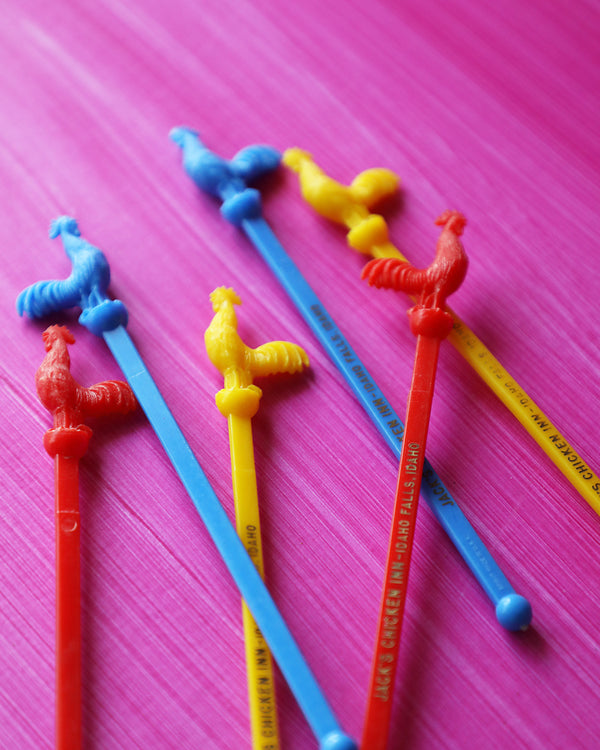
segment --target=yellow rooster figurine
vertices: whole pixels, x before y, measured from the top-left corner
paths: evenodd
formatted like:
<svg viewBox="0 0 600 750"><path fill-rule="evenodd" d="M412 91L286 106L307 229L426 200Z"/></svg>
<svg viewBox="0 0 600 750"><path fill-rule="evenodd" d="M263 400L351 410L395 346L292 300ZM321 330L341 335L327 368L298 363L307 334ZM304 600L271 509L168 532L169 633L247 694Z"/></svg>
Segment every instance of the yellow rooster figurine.
<svg viewBox="0 0 600 750"><path fill-rule="evenodd" d="M237 531L260 575L264 578L264 572L251 423L251 418L256 414L262 392L253 382L254 377L280 373L296 373L308 365L308 358L304 350L295 344L283 341L272 341L253 349L245 345L237 331L237 319L234 306L241 304L241 300L232 288L220 287L211 292L210 298L215 315L205 334L205 346L210 359L224 377L224 388L217 393L216 404L228 422ZM252 739L253 750L278 749L280 745L276 710L272 659L266 643L249 610L243 601L242 608L245 642Z"/></svg>
<svg viewBox="0 0 600 750"><path fill-rule="evenodd" d="M329 177L314 161L310 153L298 148L290 148L284 152L282 161L285 165L298 174L303 198L321 215L336 223L344 225L350 230L347 237L351 247L365 254L373 254L373 247L383 247L389 244L387 225L382 216L370 213L369 209L396 192L399 184L399 177L390 170L379 168L368 169L357 175L349 186L345 186Z"/></svg>
<svg viewBox="0 0 600 750"><path fill-rule="evenodd" d="M308 357L302 348L290 342L276 341L266 343L254 349L246 346L237 333L237 318L234 305L241 305L241 300L232 288L220 287L211 292L210 298L215 315L205 334L205 344L208 355L211 361L224 377L224 388L217 396L217 406L226 417L232 409L237 413L241 410L243 416L253 417L256 412L261 393L260 389L253 385L254 377L266 376L279 373L293 374L308 366Z"/></svg>

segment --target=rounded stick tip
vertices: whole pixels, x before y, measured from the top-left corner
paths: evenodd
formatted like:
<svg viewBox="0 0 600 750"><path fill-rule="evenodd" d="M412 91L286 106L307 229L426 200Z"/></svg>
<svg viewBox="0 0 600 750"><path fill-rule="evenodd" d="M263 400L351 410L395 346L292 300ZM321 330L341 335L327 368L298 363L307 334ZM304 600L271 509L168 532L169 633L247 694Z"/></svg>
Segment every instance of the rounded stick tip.
<svg viewBox="0 0 600 750"><path fill-rule="evenodd" d="M321 740L319 746L320 750L358 750L358 746L354 740L339 730L333 730L324 736Z"/></svg>
<svg viewBox="0 0 600 750"><path fill-rule="evenodd" d="M532 610L530 602L522 596L514 593L501 597L496 606L496 616L499 623L508 630L513 631L526 630L531 623L532 615Z"/></svg>

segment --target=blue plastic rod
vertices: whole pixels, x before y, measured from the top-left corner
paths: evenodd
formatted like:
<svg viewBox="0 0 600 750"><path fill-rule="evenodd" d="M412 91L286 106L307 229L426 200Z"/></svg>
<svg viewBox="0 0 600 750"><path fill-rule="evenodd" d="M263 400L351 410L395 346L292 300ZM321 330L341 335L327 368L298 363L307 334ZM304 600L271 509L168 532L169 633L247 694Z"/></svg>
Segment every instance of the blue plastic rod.
<svg viewBox="0 0 600 750"><path fill-rule="evenodd" d="M249 182L276 168L280 161L280 153L268 146L251 146L242 150L230 161L222 159L204 146L195 130L179 127L171 131L171 138L182 148L184 170L201 189L222 201L221 212L226 220L242 229L262 256L356 395L396 457L400 458L404 425L386 398L285 250L263 217L259 190L247 187ZM526 629L531 622L532 610L528 600L516 592L429 462L425 460L421 494L494 605L498 622L507 629L513 631Z"/></svg>
<svg viewBox="0 0 600 750"><path fill-rule="evenodd" d="M321 750L357 750L356 743L342 731L320 688L271 596L162 396L126 330L127 310L121 301L108 299L106 292L111 278L108 263L102 252L81 238L76 221L69 217L60 217L51 226L50 237L61 235L66 252L74 266L68 280L39 282L22 291L17 300L17 311L34 319L69 307L82 307L79 321L96 335L103 336L129 383L185 487L250 610L317 739Z"/></svg>

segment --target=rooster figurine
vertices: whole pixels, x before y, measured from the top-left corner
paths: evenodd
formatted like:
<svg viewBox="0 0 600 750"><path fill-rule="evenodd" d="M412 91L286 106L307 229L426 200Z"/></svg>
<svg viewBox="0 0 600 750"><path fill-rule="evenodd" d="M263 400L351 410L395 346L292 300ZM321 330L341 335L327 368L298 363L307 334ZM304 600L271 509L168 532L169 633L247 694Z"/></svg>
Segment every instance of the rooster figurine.
<svg viewBox="0 0 600 750"><path fill-rule="evenodd" d="M310 153L298 148L291 148L284 153L283 163L298 174L304 199L322 215L332 221L342 224L350 224L353 216L362 219L369 215L368 209L395 193L399 182L398 177L390 170L379 168L365 170L356 176L350 185L343 185L329 177L314 161Z"/></svg>
<svg viewBox="0 0 600 750"><path fill-rule="evenodd" d="M137 403L130 387L125 383L118 381L105 381L87 388L80 386L71 375L68 345L74 344L75 338L65 326L51 325L43 334L44 345L47 353L35 376L36 387L41 403L53 414L55 430L81 427L85 418L108 415L112 413L124 414L134 409Z"/></svg>
<svg viewBox="0 0 600 750"><path fill-rule="evenodd" d="M245 345L237 331L238 324L234 305L241 305L241 300L232 288L220 287L211 292L210 298L215 315L205 334L205 346L210 359L224 377L224 392L222 398L226 397L226 393L246 389L248 395L247 400L255 402L257 409L261 391L253 384L253 377L284 373L293 374L308 365L308 358L303 349L295 344L283 341L272 341L253 349ZM254 397L249 395L254 392Z"/></svg>
<svg viewBox="0 0 600 750"><path fill-rule="evenodd" d="M251 145L241 150L229 161L222 158L212 152L201 142L197 131L186 127L177 127L171 130L170 137L182 150L183 167L191 178L202 190L223 201L221 212L225 219L240 227L246 219L256 218L261 215L261 203L260 194L257 190L247 187L247 183L251 182L276 169L280 162L280 153L273 148L265 145Z"/></svg>
<svg viewBox="0 0 600 750"><path fill-rule="evenodd" d="M370 213L370 209L385 199L395 194L398 189L399 179L397 175L388 169L374 168L366 170L357 175L348 186L341 184L330 177L316 164L309 153L299 148L292 148L285 151L282 160L285 165L298 174L303 198L321 215L333 222L346 226L349 231L347 236L348 244L356 250L364 254L372 254L378 257L387 255L390 247L387 224L381 215Z"/></svg>
<svg viewBox="0 0 600 750"><path fill-rule="evenodd" d="M49 234L51 239L61 237L65 252L71 262L72 268L70 275L65 279L50 280L37 282L29 286L18 295L16 305L19 315L27 314L30 318L40 318L57 311L79 306L83 309L78 321L97 335L127 323L127 311L121 300L112 300L107 297L107 291L110 281L110 270L109 265L102 251L82 238L76 219L62 215L51 223Z"/></svg>
<svg viewBox="0 0 600 750"><path fill-rule="evenodd" d="M417 304L408 311L413 333L438 336L435 331L439 323L439 338L443 338L452 330L453 321L452 316L444 309L446 297L456 291L464 280L468 265L468 260L460 239L467 221L459 211L447 210L438 217L434 224L443 227L436 246L435 259L427 269L417 269L408 262L395 258L383 258L370 261L363 269L361 278L367 280L370 285L390 288L417 296Z"/></svg>

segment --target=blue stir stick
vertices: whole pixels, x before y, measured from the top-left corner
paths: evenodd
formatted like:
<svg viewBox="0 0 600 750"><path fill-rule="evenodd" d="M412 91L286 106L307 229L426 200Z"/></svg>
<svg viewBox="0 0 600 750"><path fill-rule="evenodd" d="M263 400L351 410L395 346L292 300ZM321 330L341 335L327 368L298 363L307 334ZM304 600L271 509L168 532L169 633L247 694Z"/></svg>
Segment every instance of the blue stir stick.
<svg viewBox="0 0 600 750"><path fill-rule="evenodd" d="M222 201L221 212L226 220L243 230L267 263L350 386L396 456L400 458L404 427L401 421L322 304L282 246L263 217L259 190L247 187L247 183L276 168L280 161L280 153L268 146L251 146L243 149L230 161L222 159L204 146L195 130L179 127L172 130L170 136L182 149L184 170L201 189ZM511 631L526 629L531 622L532 612L530 602L516 592L430 464L425 460L421 490L426 501L494 605L497 619L502 626Z"/></svg>
<svg viewBox="0 0 600 750"><path fill-rule="evenodd" d="M65 250L72 263L72 273L65 281L40 281L25 289L17 299L17 311L34 319L65 308L82 307L80 322L96 335L104 337L161 442L239 589L323 750L358 750L355 742L343 733L294 639L210 484L129 336L126 330L127 311L122 301L109 299L106 294L110 279L110 269L104 253L81 238L76 221L69 217L60 217L51 224L50 237L61 236Z"/></svg>

